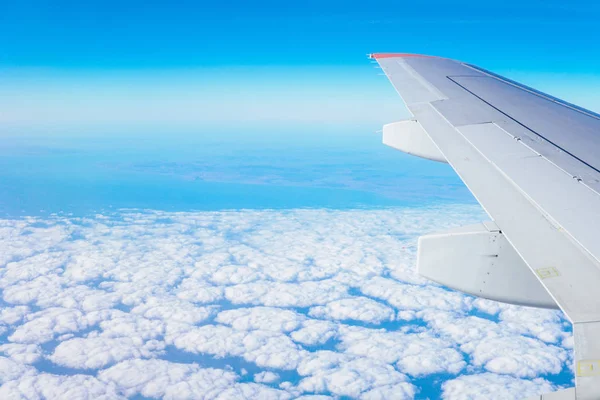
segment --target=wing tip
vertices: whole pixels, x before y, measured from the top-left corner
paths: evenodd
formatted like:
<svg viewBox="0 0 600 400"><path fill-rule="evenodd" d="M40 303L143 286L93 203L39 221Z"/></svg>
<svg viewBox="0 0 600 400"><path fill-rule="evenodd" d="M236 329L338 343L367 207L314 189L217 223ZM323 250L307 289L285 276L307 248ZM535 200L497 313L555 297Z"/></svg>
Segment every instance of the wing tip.
<svg viewBox="0 0 600 400"><path fill-rule="evenodd" d="M405 53L372 53L367 55L371 59L397 58L423 57L436 57L434 56L425 55L421 54Z"/></svg>

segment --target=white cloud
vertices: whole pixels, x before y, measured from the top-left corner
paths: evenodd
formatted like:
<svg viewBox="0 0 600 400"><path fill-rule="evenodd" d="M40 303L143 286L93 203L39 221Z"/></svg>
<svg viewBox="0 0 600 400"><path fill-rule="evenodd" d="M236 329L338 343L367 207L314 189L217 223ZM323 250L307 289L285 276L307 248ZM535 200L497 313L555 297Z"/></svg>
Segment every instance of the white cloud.
<svg viewBox="0 0 600 400"><path fill-rule="evenodd" d="M347 286L332 279L327 280L314 281L295 283L284 283L265 281L247 284L241 284L225 288L225 297L235 304L251 304L258 305L260 304L273 307L308 307L317 304L322 304L348 296L347 291Z"/></svg>
<svg viewBox="0 0 600 400"><path fill-rule="evenodd" d="M25 323L17 327L14 332L8 339L18 343L43 343L53 339L56 336L60 334L79 331L88 327L89 323L88 319L84 313L77 309L55 308L48 308L28 315Z"/></svg>
<svg viewBox="0 0 600 400"><path fill-rule="evenodd" d="M239 356L261 367L289 370L295 368L302 357L304 351L283 333L266 331L238 331L225 326L211 325L206 325L198 328L193 328L184 333L180 333L167 337L167 342L172 343L178 348L187 352L211 354L218 357L233 356Z"/></svg>
<svg viewBox="0 0 600 400"><path fill-rule="evenodd" d="M476 375L467 375L458 377L443 384L443 398L446 400L475 400L489 398L500 400L512 400L516 398L523 398L551 391L554 389L552 385L544 379L538 378L531 380L525 380L504 375L499 375L487 373Z"/></svg>
<svg viewBox="0 0 600 400"><path fill-rule="evenodd" d="M487 371L523 377L533 377L543 374L557 374L562 370L570 355L565 349L539 339L523 336L536 334L553 342L560 338L567 338L571 335L565 331L557 312L503 305L499 323L475 316L462 316L452 312L424 310L418 314L438 333L452 342L460 345L460 350L469 355L473 365L482 367ZM520 311L524 312L522 318L516 318Z"/></svg>
<svg viewBox="0 0 600 400"><path fill-rule="evenodd" d="M98 375L99 380L107 383L111 383L118 387L128 396L139 394L143 396L155 398L191 398L214 397L209 394L217 394L235 383L238 377L233 372L209 368L202 368L195 364L176 364L161 360L144 360L136 359L122 362L105 370L101 371Z"/></svg>
<svg viewBox="0 0 600 400"><path fill-rule="evenodd" d="M437 338L428 332L414 333L375 331L359 327L342 327L340 331L340 347L347 353L379 360L391 364L395 363L400 371L416 376L420 376L435 373L447 372L455 374L461 371L466 365L461 353L454 348L454 344L450 341Z"/></svg>
<svg viewBox="0 0 600 400"><path fill-rule="evenodd" d="M290 394L284 391L274 389L258 384L237 382L239 377L234 372L212 368L203 368L196 364L178 364L160 360L141 360L137 359L122 362L99 373L99 379L104 382L115 385L121 389L125 395L132 396L140 394L145 397L171 399L194 399L198 398L207 399L290 399ZM269 376L265 374L267 381Z"/></svg>
<svg viewBox="0 0 600 400"><path fill-rule="evenodd" d="M124 397L119 395L114 385L108 385L91 376L82 375L62 376L47 374L29 375L25 374L16 379L8 381L0 387L0 398L5 399L25 399L29 400L58 399L97 400L121 399Z"/></svg>
<svg viewBox="0 0 600 400"><path fill-rule="evenodd" d="M375 277L366 281L361 285L361 289L364 294L387 301L391 305L398 309L407 310L437 309L467 312L472 308L472 299L456 292L446 290L440 287L429 285L424 286L407 284L387 278L379 277Z"/></svg>
<svg viewBox="0 0 600 400"><path fill-rule="evenodd" d="M49 358L54 364L80 369L97 369L102 368L119 361L134 358L147 358L152 356L164 349L164 343L154 340L150 340L145 342L138 338L130 338L126 337L118 338L90 337L86 338L77 338L68 340L61 343L57 346L54 352Z"/></svg>
<svg viewBox="0 0 600 400"><path fill-rule="evenodd" d="M215 321L223 324L232 326L235 330L262 330L280 332L289 332L297 329L306 318L299 314L289 310L266 307L256 307L252 308L244 308L224 311L218 314Z"/></svg>
<svg viewBox="0 0 600 400"><path fill-rule="evenodd" d="M0 321L4 324L9 325L13 325L21 321L26 315L30 313L29 307L23 306L18 306L14 307L5 307L0 310Z"/></svg>
<svg viewBox="0 0 600 400"><path fill-rule="evenodd" d="M119 311L115 311L111 316L100 322L99 326L101 330L100 335L106 338L116 338L123 337L141 340L155 339L163 337L167 328L167 323L160 319L151 319L130 313L126 313Z"/></svg>
<svg viewBox="0 0 600 400"><path fill-rule="evenodd" d="M368 400L375 400L398 399L410 399L414 398L415 394L415 387L405 382L396 384L379 386L364 393L360 396L361 399Z"/></svg>
<svg viewBox="0 0 600 400"><path fill-rule="evenodd" d="M563 321L561 321L561 314L556 311L519 307L504 305L499 314L502 328L512 332L519 333L536 337L544 342L555 343L561 340L567 336L564 331Z"/></svg>
<svg viewBox="0 0 600 400"><path fill-rule="evenodd" d="M279 380L279 375L270 371L264 371L259 373L254 376L254 381L258 383L271 383L275 382Z"/></svg>
<svg viewBox="0 0 600 400"><path fill-rule="evenodd" d="M389 307L370 299L363 297L357 297L338 300L328 303L324 306L319 306L310 308L309 315L318 318L325 318L337 320L353 320L376 324L386 321L390 321L394 319L394 311Z"/></svg>
<svg viewBox="0 0 600 400"><path fill-rule="evenodd" d="M328 351L320 351L306 356L298 367L298 372L305 377L298 384L299 390L320 393L329 392L335 395L357 397L362 395L368 398L377 398L372 390L394 387L395 393L395 398L401 399L406 398L412 398L415 391L414 387L408 382L406 376L384 362L369 358L348 356Z"/></svg>
<svg viewBox="0 0 600 400"><path fill-rule="evenodd" d="M0 285L3 303L0 309L0 366L4 383L0 389L0 398L37 398L50 397L87 398L135 396L174 398L324 398L331 395L367 398L413 398L420 390L414 383L430 385L430 390L442 392L441 384L426 379L433 374L447 374L444 394L448 399L476 397L490 388L536 392L553 390L555 375L568 369L573 345L569 326L559 312L522 308L469 297L428 282L415 274L416 238L421 234L475 221L482 215L472 206L448 206L443 208L333 211L317 210L192 212L126 211L86 218L61 217L0 220Z"/></svg>
<svg viewBox="0 0 600 400"><path fill-rule="evenodd" d="M473 343L469 343L462 346L463 350L471 353L474 365L483 365L487 371L532 378L542 374L556 374L560 372L568 358L566 351L558 347L545 344L538 340L521 336L513 337L491 338Z"/></svg>
<svg viewBox="0 0 600 400"><path fill-rule="evenodd" d="M0 357L0 385L18 378L25 376L35 375L35 369L31 367L22 364L5 357Z"/></svg>
<svg viewBox="0 0 600 400"><path fill-rule="evenodd" d="M170 322L176 322L194 325L210 317L214 312L214 308L208 307L195 307L192 303L171 297L164 298L166 297L152 297L146 298L144 302L131 310L131 314L136 314L143 315L146 319L162 320Z"/></svg>
<svg viewBox="0 0 600 400"><path fill-rule="evenodd" d="M249 383L238 383L240 384L232 385L219 394L218 399L238 400L243 399L253 400L254 399L277 400L287 400L293 398L291 394L285 391L271 388L259 384Z"/></svg>
<svg viewBox="0 0 600 400"><path fill-rule="evenodd" d="M303 323L301 328L291 333L291 338L295 341L307 345L314 345L323 344L336 335L337 333L338 326L328 321L311 320L307 320Z"/></svg>
<svg viewBox="0 0 600 400"><path fill-rule="evenodd" d="M42 358L42 350L40 346L36 344L28 344L10 343L0 345L0 352L15 361L22 366L28 364L32 364L38 361Z"/></svg>

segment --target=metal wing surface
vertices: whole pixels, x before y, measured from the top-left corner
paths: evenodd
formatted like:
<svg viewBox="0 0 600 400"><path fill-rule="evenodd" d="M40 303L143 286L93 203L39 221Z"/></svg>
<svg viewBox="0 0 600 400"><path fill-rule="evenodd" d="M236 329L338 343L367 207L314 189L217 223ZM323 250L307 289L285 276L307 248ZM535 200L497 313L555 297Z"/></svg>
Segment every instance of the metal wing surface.
<svg viewBox="0 0 600 400"><path fill-rule="evenodd" d="M369 56L377 61L414 116L411 120L398 122L384 126L384 142L406 152L435 160L449 162L492 219L481 226L421 238L418 265L423 275L469 293L512 303L546 307L558 306L573 324L576 388L535 398L570 399L600 399L600 242L598 232L600 225L600 116L596 114L469 64L445 58L395 53L380 53ZM444 257L457 265L440 265L439 260Z"/></svg>

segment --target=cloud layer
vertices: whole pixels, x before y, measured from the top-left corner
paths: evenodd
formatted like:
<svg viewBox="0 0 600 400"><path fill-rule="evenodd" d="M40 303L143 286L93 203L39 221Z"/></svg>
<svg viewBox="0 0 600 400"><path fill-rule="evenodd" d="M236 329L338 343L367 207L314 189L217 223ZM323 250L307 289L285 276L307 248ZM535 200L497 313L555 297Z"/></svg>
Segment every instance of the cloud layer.
<svg viewBox="0 0 600 400"><path fill-rule="evenodd" d="M414 273L417 236L485 218L474 206L448 206L441 208L335 211L313 210L204 212L176 213L132 210L86 218L53 217L0 220L0 286L2 297L0 316L0 398L118 398L134 396L177 399L198 398L216 399L320 397L392 398L437 397L456 399L488 397L509 398L548 391L569 383L572 341L569 325L559 312L516 307L473 298L430 283Z"/></svg>

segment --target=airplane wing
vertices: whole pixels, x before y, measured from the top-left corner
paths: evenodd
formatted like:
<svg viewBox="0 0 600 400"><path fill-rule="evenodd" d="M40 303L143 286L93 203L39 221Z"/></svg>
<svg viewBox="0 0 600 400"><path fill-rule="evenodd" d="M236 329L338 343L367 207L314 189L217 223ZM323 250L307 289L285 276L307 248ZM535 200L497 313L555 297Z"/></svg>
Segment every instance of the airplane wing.
<svg viewBox="0 0 600 400"><path fill-rule="evenodd" d="M378 63L406 104L414 118L384 126L383 142L408 153L450 164L490 216L491 220L478 225L423 237L419 240L418 269L422 275L453 288L482 297L518 304L561 309L573 325L576 387L559 392L534 397L538 399L600 399L600 243L598 231L600 224L600 115L568 103L472 65L444 58L398 53L377 53L369 56Z"/></svg>

